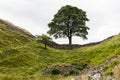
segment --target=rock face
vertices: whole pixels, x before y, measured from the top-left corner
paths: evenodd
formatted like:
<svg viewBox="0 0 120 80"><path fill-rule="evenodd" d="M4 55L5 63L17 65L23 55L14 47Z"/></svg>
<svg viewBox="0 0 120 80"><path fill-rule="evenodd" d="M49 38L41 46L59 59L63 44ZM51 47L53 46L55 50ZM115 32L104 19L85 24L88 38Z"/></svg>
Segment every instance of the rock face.
<svg viewBox="0 0 120 80"><path fill-rule="evenodd" d="M93 71L89 74L88 79L89 80L100 80L102 78L102 74L101 71Z"/></svg>

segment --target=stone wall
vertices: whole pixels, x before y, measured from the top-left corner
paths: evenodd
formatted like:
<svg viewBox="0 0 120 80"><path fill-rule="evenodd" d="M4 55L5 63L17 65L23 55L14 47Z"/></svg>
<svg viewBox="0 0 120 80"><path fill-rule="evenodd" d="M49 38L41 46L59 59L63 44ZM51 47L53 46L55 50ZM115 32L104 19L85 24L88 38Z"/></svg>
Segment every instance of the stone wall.
<svg viewBox="0 0 120 80"><path fill-rule="evenodd" d="M50 47L57 49L65 50L76 49L81 47L90 46L96 45L101 43L112 38L113 37L115 36L112 36L102 41L90 43L82 45L76 44L69 45L67 44L58 44L52 41L47 41L47 45ZM42 41L41 40L41 42L42 42Z"/></svg>

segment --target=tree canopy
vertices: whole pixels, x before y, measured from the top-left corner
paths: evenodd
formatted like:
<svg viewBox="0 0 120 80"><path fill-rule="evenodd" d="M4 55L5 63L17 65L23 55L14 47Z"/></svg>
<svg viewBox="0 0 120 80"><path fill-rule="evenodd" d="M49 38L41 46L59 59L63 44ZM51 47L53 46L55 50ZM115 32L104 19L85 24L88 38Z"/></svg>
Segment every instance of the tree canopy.
<svg viewBox="0 0 120 80"><path fill-rule="evenodd" d="M52 38L44 34L40 35L36 35L37 40L39 40L43 42L45 46L45 49L47 49L47 41L51 41L52 39Z"/></svg>
<svg viewBox="0 0 120 80"><path fill-rule="evenodd" d="M72 44L72 37L74 36L78 36L84 39L87 39L88 31L86 31L90 29L86 26L86 21L90 21L89 20L86 16L86 12L81 9L78 8L70 5L65 5L67 6L64 6L59 10L58 11L54 16L54 17L50 23L48 25L50 29L48 32L48 34L52 35L56 38L60 38L62 37L66 38L66 36L69 40L69 44Z"/></svg>

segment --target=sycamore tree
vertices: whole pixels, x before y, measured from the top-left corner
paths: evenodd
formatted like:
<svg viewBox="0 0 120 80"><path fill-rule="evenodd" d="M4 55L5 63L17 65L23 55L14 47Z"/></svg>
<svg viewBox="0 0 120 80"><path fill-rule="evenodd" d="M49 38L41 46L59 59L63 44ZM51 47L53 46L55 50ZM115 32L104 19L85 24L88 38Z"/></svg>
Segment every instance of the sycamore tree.
<svg viewBox="0 0 120 80"><path fill-rule="evenodd" d="M36 35L37 40L39 40L43 42L45 46L45 49L47 49L47 42L52 40L52 38L44 34L40 35Z"/></svg>
<svg viewBox="0 0 120 80"><path fill-rule="evenodd" d="M89 29L86 25L86 21L90 21L89 20L86 15L86 12L81 9L78 8L70 5L65 5L67 6L64 6L55 14L53 19L52 20L48 25L50 29L48 32L48 34L52 35L56 38L61 38L61 37L65 38L67 37L69 41L69 44L72 44L72 38L73 36L77 36L83 38L83 39L87 39L88 31Z"/></svg>

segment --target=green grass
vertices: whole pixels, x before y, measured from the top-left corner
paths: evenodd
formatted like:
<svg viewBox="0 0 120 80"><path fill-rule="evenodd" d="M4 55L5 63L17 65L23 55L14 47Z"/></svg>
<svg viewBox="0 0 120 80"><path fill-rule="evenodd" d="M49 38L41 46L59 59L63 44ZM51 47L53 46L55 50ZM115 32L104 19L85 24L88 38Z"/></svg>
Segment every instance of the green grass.
<svg viewBox="0 0 120 80"><path fill-rule="evenodd" d="M8 48L19 46L21 46L31 41L33 39L29 37L24 35L25 34L20 34L10 30L5 26L7 25L1 24L0 25L0 50L2 50Z"/></svg>
<svg viewBox="0 0 120 80"><path fill-rule="evenodd" d="M119 38L120 40L120 35L118 35L113 38L102 43L101 44L89 47L83 47L78 49L72 50L57 50L50 48L49 47L46 51L44 48L44 45L40 43L34 41L27 44L23 46L14 48L15 49L7 50L7 49L1 52L1 55L4 55L4 58L1 58L0 63L0 69L2 70L0 73L4 75L7 75L4 77L7 77L8 74L12 79L12 76L16 76L14 77L19 79L19 77L25 77L27 79L28 77L28 80L33 78L33 80L38 80L44 77L44 80L50 80L50 78L53 80L57 80L56 76L57 77L58 77L64 80L65 78L69 78L67 77L58 76L50 75L43 75L42 73L42 69L46 67L49 67L53 65L60 64L71 64L77 62L82 62L87 63L87 64L92 66L96 66L102 63L107 59L119 53L120 51L120 45ZM6 52L10 51L9 52L9 53ZM20 79L23 80L25 79Z"/></svg>
<svg viewBox="0 0 120 80"><path fill-rule="evenodd" d="M119 53L120 53L120 35L118 35L114 37L111 39L105 41L100 44L94 46L82 47L78 49L70 50L59 50L53 49L49 47L48 48L47 50L44 49L44 45L24 35L11 31L3 26L6 26L2 24L0 24L0 80L68 80L73 76L66 76L66 77L59 75L44 75L42 71L44 67L50 67L57 64L64 65L78 63L83 63L87 64L91 66L96 66L104 62L108 59Z"/></svg>

